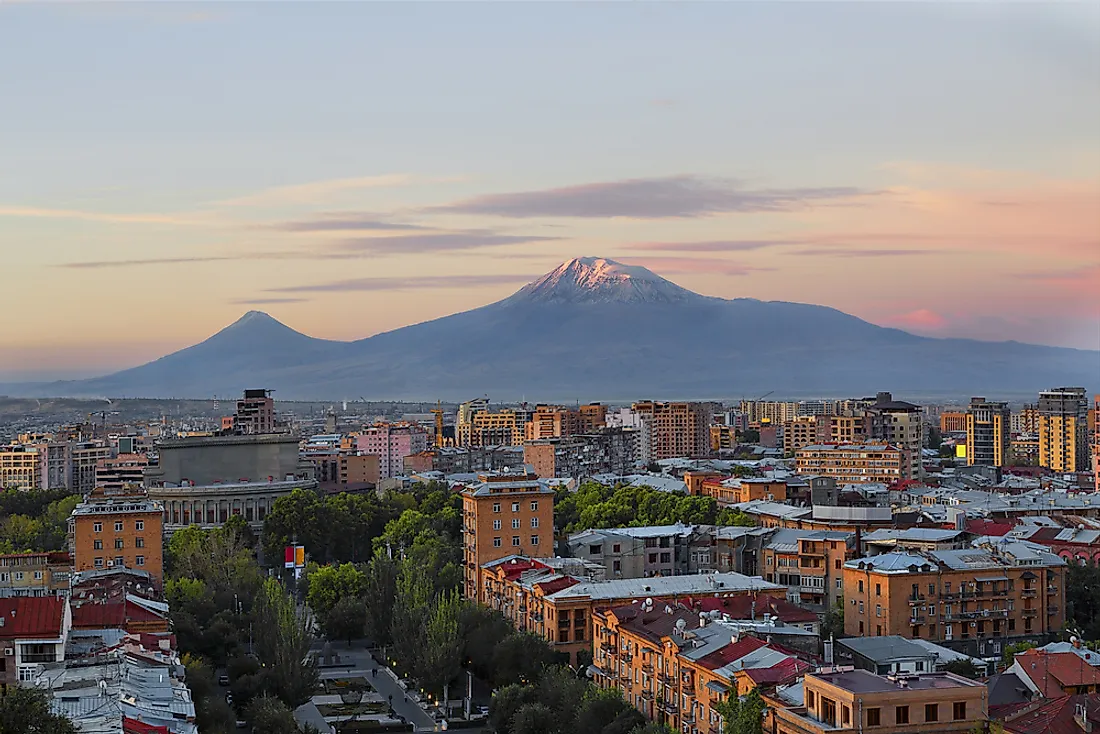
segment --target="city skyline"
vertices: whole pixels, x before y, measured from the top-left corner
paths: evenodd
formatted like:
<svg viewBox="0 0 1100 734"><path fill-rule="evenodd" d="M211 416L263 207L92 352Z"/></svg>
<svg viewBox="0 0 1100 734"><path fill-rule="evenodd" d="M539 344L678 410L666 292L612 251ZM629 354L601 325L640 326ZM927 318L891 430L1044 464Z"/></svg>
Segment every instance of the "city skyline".
<svg viewBox="0 0 1100 734"><path fill-rule="evenodd" d="M894 5L435 5L430 17L403 5L203 5L17 5L0 7L0 58L21 72L0 81L0 94L13 103L0 121L4 173L0 180L0 240L9 274L2 291L8 312L0 380L86 376L132 366L201 340L255 308L313 336L349 340L494 302L573 256L598 255L645 267L703 295L817 303L920 334L1100 349L1100 225L1097 221L1100 107L1097 97L1100 12L1090 6Z"/></svg>

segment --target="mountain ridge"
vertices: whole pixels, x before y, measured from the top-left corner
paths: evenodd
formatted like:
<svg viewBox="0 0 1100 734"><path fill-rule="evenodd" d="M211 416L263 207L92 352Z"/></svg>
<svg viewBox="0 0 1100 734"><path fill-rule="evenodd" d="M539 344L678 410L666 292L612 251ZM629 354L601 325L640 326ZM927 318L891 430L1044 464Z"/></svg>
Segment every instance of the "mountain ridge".
<svg viewBox="0 0 1100 734"><path fill-rule="evenodd" d="M140 366L96 378L3 388L30 396L193 397L235 393L249 387L272 387L282 398L333 399L364 395L382 399L462 399L483 393L536 395L545 400L573 399L580 394L609 399L629 399L643 396L714 397L773 391L806 394L868 394L876 389L986 394L1009 391L1034 392L1054 384L1092 384L1100 373L1100 352L1004 342L928 338L871 323L833 308L792 302L718 298L699 295L645 269L597 257L571 259L500 301L348 342L309 337L261 311L251 311L205 340Z"/></svg>

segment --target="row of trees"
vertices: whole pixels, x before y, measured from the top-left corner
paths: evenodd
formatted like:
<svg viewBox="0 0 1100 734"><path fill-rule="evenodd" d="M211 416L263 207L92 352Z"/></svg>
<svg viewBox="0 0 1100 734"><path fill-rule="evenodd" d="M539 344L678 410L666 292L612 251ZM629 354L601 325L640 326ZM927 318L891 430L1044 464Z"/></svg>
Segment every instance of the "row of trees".
<svg viewBox="0 0 1100 734"><path fill-rule="evenodd" d="M575 492L563 489L558 491L555 501L555 525L562 531L569 534L592 528L608 528L674 524L678 522L688 524L735 525L750 526L754 524L751 518L739 511L727 508L720 510L715 499L709 497L691 496L683 493L658 491L649 487L624 485L608 486L589 481L582 484Z"/></svg>
<svg viewBox="0 0 1100 734"><path fill-rule="evenodd" d="M0 553L53 551L65 548L68 519L81 497L64 490L37 491L7 490L0 492Z"/></svg>
<svg viewBox="0 0 1100 734"><path fill-rule="evenodd" d="M202 732L234 732L237 717L215 683L215 668L225 667L231 679L234 702L257 731L298 732L290 711L309 700L318 686L318 670L309 655L313 640L310 621L278 580L266 577L256 561L253 549L256 540L247 524L236 516L220 528L205 530L193 525L174 534L167 547L167 580L165 589L196 709L198 723Z"/></svg>

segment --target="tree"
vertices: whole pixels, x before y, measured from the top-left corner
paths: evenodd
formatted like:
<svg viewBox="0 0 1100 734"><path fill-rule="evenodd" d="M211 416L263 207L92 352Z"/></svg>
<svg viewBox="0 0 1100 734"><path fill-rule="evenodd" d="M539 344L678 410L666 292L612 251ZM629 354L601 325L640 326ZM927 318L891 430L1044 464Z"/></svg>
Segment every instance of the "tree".
<svg viewBox="0 0 1100 734"><path fill-rule="evenodd" d="M976 680L981 677L981 673L977 667L970 659L960 658L947 663L943 668L947 671L969 679Z"/></svg>
<svg viewBox="0 0 1100 734"><path fill-rule="evenodd" d="M345 596L326 612L322 620L322 625L326 636L329 640L346 639L350 648L352 640L362 637L366 622L366 608L362 599L356 596Z"/></svg>
<svg viewBox="0 0 1100 734"><path fill-rule="evenodd" d="M14 686L8 688L0 700L0 734L76 734L77 729L68 718L51 712L49 697L46 692L35 688L20 686Z"/></svg>
<svg viewBox="0 0 1100 734"><path fill-rule="evenodd" d="M465 648L463 658L468 669L481 679L490 680L493 675L493 655L496 648L502 641L514 633L514 628L503 615L477 604L468 604L463 607L461 614L461 638L464 642Z"/></svg>
<svg viewBox="0 0 1100 734"><path fill-rule="evenodd" d="M519 632L511 635L499 643L493 654L493 672L492 683L495 687L517 682L523 683L536 681L540 678L544 669L554 661L554 653L542 638L527 632Z"/></svg>
<svg viewBox="0 0 1100 734"><path fill-rule="evenodd" d="M536 702L536 693L532 687L518 684L511 684L497 690L490 701L488 723L497 734L512 734L512 723L515 715L523 706Z"/></svg>
<svg viewBox="0 0 1100 734"><path fill-rule="evenodd" d="M752 516L738 509L730 508L724 508L718 513L715 524L722 526L730 526L755 527L757 523Z"/></svg>
<svg viewBox="0 0 1100 734"><path fill-rule="evenodd" d="M844 618L845 614L844 609L843 599L838 599L836 603L826 611L821 626L821 639L826 640L832 638L839 639L845 637L844 624Z"/></svg>
<svg viewBox="0 0 1100 734"><path fill-rule="evenodd" d="M366 619L365 630L367 636L375 645L388 646L392 641L394 602L397 592L398 563L383 555L376 555L367 566L364 581L364 595Z"/></svg>
<svg viewBox="0 0 1100 734"><path fill-rule="evenodd" d="M298 734L299 730L291 711L281 700L265 694L256 698L248 705L245 715L253 730L267 734Z"/></svg>
<svg viewBox="0 0 1100 734"><path fill-rule="evenodd" d="M511 734L555 734L556 726L553 714L550 708L540 703L531 703L521 706L512 717Z"/></svg>
<svg viewBox="0 0 1100 734"><path fill-rule="evenodd" d="M321 567L309 575L308 584L307 603L317 616L323 619L339 601L345 598L358 598L363 594L366 581L366 575L350 562L338 566L332 565Z"/></svg>
<svg viewBox="0 0 1100 734"><path fill-rule="evenodd" d="M425 638L426 644L423 657L423 668L421 677L428 691L442 695L445 687L461 674L463 655L463 642L460 636L462 608L466 605L455 589L436 598L426 622Z"/></svg>
<svg viewBox="0 0 1100 734"><path fill-rule="evenodd" d="M764 703L758 690L754 688L751 692L742 698L738 698L734 693L728 699L714 703L712 707L723 719L723 734L762 734L763 725Z"/></svg>
<svg viewBox="0 0 1100 734"><path fill-rule="evenodd" d="M601 690L589 685L590 691L577 709L574 730L580 732L598 732L602 734L627 734L644 723L644 718L636 709L626 702L617 690Z"/></svg>
<svg viewBox="0 0 1100 734"><path fill-rule="evenodd" d="M1100 639L1100 566L1090 562L1084 565L1075 564L1068 566L1066 574L1066 586L1067 620L1071 620L1071 626L1076 628L1086 640Z"/></svg>
<svg viewBox="0 0 1100 734"><path fill-rule="evenodd" d="M315 661L307 659L312 640L307 617L298 613L294 601L274 579L269 579L263 586L254 607L256 621L255 650L261 664L265 667L270 691L290 707L295 708L309 700L318 686L318 673Z"/></svg>
<svg viewBox="0 0 1100 734"><path fill-rule="evenodd" d="M201 732L232 732L235 728L235 717L231 708L220 694L215 684L213 672L209 666L200 659L186 653L180 658L185 667L187 684L190 689L196 710L196 722Z"/></svg>
<svg viewBox="0 0 1100 734"><path fill-rule="evenodd" d="M654 721L650 721L637 726L632 730L631 734L674 734L673 730L666 725Z"/></svg>
<svg viewBox="0 0 1100 734"><path fill-rule="evenodd" d="M1015 654L1037 647L1034 642L1026 641L1008 644L1003 648L1002 662L1005 667L1011 666L1014 662Z"/></svg>

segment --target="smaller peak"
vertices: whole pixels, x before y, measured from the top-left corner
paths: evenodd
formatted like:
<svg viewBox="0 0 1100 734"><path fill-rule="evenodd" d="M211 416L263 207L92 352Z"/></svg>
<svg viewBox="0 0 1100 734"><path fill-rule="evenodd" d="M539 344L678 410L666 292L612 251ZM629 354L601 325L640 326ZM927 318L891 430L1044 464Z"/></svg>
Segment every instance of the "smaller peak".
<svg viewBox="0 0 1100 734"><path fill-rule="evenodd" d="M651 302L669 303L690 300L699 296L662 278L644 267L623 264L607 258L597 257L577 257L564 262L552 271L521 289L513 298L530 301L581 302Z"/></svg>
<svg viewBox="0 0 1100 734"><path fill-rule="evenodd" d="M226 327L226 330L233 329L248 328L252 328L275 325L280 326L285 326L279 321L266 312L256 310L250 310L230 325Z"/></svg>

